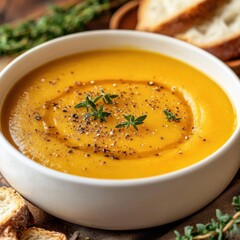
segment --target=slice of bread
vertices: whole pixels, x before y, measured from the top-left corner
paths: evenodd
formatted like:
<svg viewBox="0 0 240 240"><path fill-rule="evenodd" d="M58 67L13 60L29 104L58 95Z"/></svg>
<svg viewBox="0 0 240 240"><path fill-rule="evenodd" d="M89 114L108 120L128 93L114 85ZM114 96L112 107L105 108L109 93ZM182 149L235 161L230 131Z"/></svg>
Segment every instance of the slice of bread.
<svg viewBox="0 0 240 240"><path fill-rule="evenodd" d="M179 33L183 32L190 28L194 23L208 16L215 8L227 0L141 0L138 13L138 23L136 28L137 30L155 32L164 34L172 36Z"/></svg>
<svg viewBox="0 0 240 240"><path fill-rule="evenodd" d="M194 26L185 32L175 36L178 38L203 48L223 60L228 60L240 56L240 0L229 0L228 2L220 6L210 18L204 21L200 24Z"/></svg>
<svg viewBox="0 0 240 240"><path fill-rule="evenodd" d="M9 226L10 226L14 229L19 229L27 227L28 222L30 217L30 214L27 205L25 201L14 189L5 187L1 187L0 190L0 234Z"/></svg>
<svg viewBox="0 0 240 240"><path fill-rule="evenodd" d="M0 233L0 240L18 240L17 233L17 231L10 226L6 227L8 228L4 228L6 229Z"/></svg>
<svg viewBox="0 0 240 240"><path fill-rule="evenodd" d="M24 231L22 236L20 240L67 240L66 236L63 234L58 232L45 230L45 229L34 227L33 227Z"/></svg>

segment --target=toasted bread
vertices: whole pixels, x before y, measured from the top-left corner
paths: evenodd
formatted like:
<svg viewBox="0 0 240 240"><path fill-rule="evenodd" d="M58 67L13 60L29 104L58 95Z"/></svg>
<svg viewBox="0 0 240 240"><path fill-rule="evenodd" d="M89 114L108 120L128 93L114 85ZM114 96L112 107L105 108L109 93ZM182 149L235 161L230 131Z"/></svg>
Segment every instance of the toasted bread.
<svg viewBox="0 0 240 240"><path fill-rule="evenodd" d="M183 33L176 35L176 37L183 40L198 46L210 52L219 58L223 60L228 60L240 56L240 0L231 0L218 8L214 15L209 18L201 23L194 26L187 31Z"/></svg>
<svg viewBox="0 0 240 240"><path fill-rule="evenodd" d="M183 32L190 28L193 24L199 21L199 19L203 19L209 15L215 8L227 0L164 0L141 0L138 15L138 23L136 29L138 30L154 32L160 33L172 36L179 33Z"/></svg>
<svg viewBox="0 0 240 240"><path fill-rule="evenodd" d="M33 227L24 231L22 236L20 240L67 240L66 236L62 233L57 232L53 231L49 231L41 228Z"/></svg>
<svg viewBox="0 0 240 240"><path fill-rule="evenodd" d="M0 234L9 226L10 226L14 229L19 229L27 227L30 215L28 209L27 205L25 201L14 189L5 187L1 187L0 190Z"/></svg>
<svg viewBox="0 0 240 240"><path fill-rule="evenodd" d="M17 233L17 231L10 226L8 226L8 227L4 229L5 230L1 232L0 235L0 240L18 240Z"/></svg>

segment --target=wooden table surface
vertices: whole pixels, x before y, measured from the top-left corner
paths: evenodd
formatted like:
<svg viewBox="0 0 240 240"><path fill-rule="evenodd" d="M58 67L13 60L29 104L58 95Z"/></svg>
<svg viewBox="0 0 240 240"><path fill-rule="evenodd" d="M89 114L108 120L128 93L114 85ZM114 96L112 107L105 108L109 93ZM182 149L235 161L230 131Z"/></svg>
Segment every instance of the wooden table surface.
<svg viewBox="0 0 240 240"><path fill-rule="evenodd" d="M68 237L75 240L79 239L80 240L88 239L93 240L102 240L100 239L109 240L152 240L156 239L161 240L167 240L174 239L173 229L183 230L185 225L194 224L200 221L205 223L210 221L211 218L215 216L215 209L220 208L231 213L231 200L234 195L240 195L239 187L240 181L239 172L238 174L224 193L216 200L204 209L186 219L163 226L144 230L128 231L106 231L93 229L68 223L50 216L31 205L30 208L34 216L36 226L43 227L47 229L61 231L65 233ZM0 24L11 22L42 11L43 12L47 3L61 3L70 0L0 0ZM107 20L100 24L94 25L94 28L107 28L108 26L109 15ZM0 173L0 185L8 185Z"/></svg>

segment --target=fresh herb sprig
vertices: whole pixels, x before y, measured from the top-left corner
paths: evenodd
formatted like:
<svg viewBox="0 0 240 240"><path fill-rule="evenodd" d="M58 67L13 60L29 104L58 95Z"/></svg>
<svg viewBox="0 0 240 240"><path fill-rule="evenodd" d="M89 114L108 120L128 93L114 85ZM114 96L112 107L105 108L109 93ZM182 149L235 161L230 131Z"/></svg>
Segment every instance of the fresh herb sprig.
<svg viewBox="0 0 240 240"><path fill-rule="evenodd" d="M118 96L119 95L106 93L105 94L104 90L100 90L102 98L105 104L113 104L113 101L111 99L117 98Z"/></svg>
<svg viewBox="0 0 240 240"><path fill-rule="evenodd" d="M147 115L143 115L136 118L135 118L133 114L132 116L131 114L129 115L125 115L123 116L127 121L121 123L117 125L116 124L116 128L119 128L124 127L129 128L129 126L133 126L135 130L136 129L138 131L137 125L140 125L144 123L144 121L147 117Z"/></svg>
<svg viewBox="0 0 240 240"><path fill-rule="evenodd" d="M214 240L218 240L235 239L233 238L240 235L240 196L235 196L233 199L232 204L235 208L236 212L236 214L232 216L230 214L226 214L222 213L219 209L216 210L216 214L217 220L212 219L210 223L204 224L198 224L197 223L195 231L193 226L186 226L184 230L184 234L182 235L177 231L175 231L176 239L177 240L198 240L203 239Z"/></svg>
<svg viewBox="0 0 240 240"><path fill-rule="evenodd" d="M101 99L102 96L98 96L93 99L92 98L90 94L87 94L86 97L86 101L81 102L74 106L74 108L80 108L85 107L87 112L88 112L90 107L94 108L95 107L95 103L100 99ZM94 102L94 106L93 104Z"/></svg>
<svg viewBox="0 0 240 240"><path fill-rule="evenodd" d="M110 0L84 0L77 4L70 6L66 7L50 6L48 14L43 16L36 20L29 20L14 26L6 25L0 26L0 56L11 55L22 52L49 40L65 35L77 32L84 31L90 21L95 19L103 13L112 9L120 6L128 0L115 0L110 2Z"/></svg>
<svg viewBox="0 0 240 240"><path fill-rule="evenodd" d="M181 118L177 118L176 115L177 114L174 114L168 110L166 109L163 111L166 116L167 120L167 121L171 121L178 122L182 119Z"/></svg>
<svg viewBox="0 0 240 240"><path fill-rule="evenodd" d="M85 107L87 112L84 116L84 120L86 120L92 117L96 120L99 119L101 123L102 122L106 122L106 118L110 116L111 114L112 113L102 111L104 107L103 105L98 108L100 109L98 109L96 104L95 103L103 97L101 95L96 97L93 100L90 94L87 94L86 97L86 101L78 103L79 104L75 105L75 108L80 108ZM89 113L89 108L92 111L90 112Z"/></svg>
<svg viewBox="0 0 240 240"><path fill-rule="evenodd" d="M99 107L99 108L98 110L96 106L96 108L91 108L92 112L90 113L86 113L84 117L84 120L86 120L91 117L93 117L95 121L96 120L99 119L101 123L102 122L106 122L106 118L110 116L112 114L108 112L104 112L103 110L104 106L103 105Z"/></svg>
<svg viewBox="0 0 240 240"><path fill-rule="evenodd" d="M105 94L103 90L100 90L100 94L101 93L98 97L97 95L93 100L90 94L86 94L86 100L75 105L74 108L80 108L85 107L87 111L88 112L90 105L93 109L94 107L95 106L91 103L95 103L94 104L99 100L102 98L104 103L107 104L113 104L113 101L111 99L117 98L119 96L115 94L106 93Z"/></svg>

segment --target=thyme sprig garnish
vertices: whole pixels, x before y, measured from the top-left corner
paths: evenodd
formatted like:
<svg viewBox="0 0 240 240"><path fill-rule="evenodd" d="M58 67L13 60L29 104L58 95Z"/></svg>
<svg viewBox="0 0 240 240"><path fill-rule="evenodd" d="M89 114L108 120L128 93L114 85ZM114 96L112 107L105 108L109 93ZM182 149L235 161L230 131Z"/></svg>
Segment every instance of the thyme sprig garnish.
<svg viewBox="0 0 240 240"><path fill-rule="evenodd" d="M186 226L184 230L184 234L182 235L177 231L175 231L176 239L177 240L198 240L203 239L214 240L218 240L235 239L233 238L240 235L240 196L235 196L233 199L232 204L235 208L236 212L237 211L235 215L231 216L230 214L226 213L227 214L222 213L219 209L216 210L216 214L217 220L212 219L210 223L204 224L197 224L196 227L195 232L193 226Z"/></svg>
<svg viewBox="0 0 240 240"><path fill-rule="evenodd" d="M87 112L88 112L90 107L94 108L96 107L95 103L100 99L101 99L102 96L98 96L93 99L92 98L90 94L87 94L86 97L86 101L81 102L74 106L74 108L80 108L85 107Z"/></svg>
<svg viewBox="0 0 240 240"><path fill-rule="evenodd" d="M102 98L104 103L107 104L113 104L113 101L110 99L116 98L119 96L115 94L105 93L104 90L100 90L100 95L97 96L93 99L90 94L86 94L86 100L75 105L74 108L80 108L85 107L87 112L88 112L90 107L94 108L92 109L96 108L96 107L95 103Z"/></svg>
<svg viewBox="0 0 240 240"><path fill-rule="evenodd" d="M22 52L49 40L65 35L86 30L88 23L98 17L103 13L112 9L120 6L128 0L84 0L77 4L67 7L49 6L49 13L43 16L36 20L28 20L24 22L17 25L9 26L11 25L4 25L0 26L0 56L11 55Z"/></svg>
<svg viewBox="0 0 240 240"><path fill-rule="evenodd" d="M106 93L105 94L104 90L100 90L102 98L105 104L113 104L113 101L111 99L117 98L118 96L119 95Z"/></svg>
<svg viewBox="0 0 240 240"><path fill-rule="evenodd" d="M140 125L144 123L144 121L147 117L147 115L143 115L136 118L135 118L133 114L132 116L131 114L129 115L125 115L123 116L127 121L121 123L117 125L116 124L116 128L119 128L124 127L129 128L129 126L133 126L135 130L136 129L138 131L137 125Z"/></svg>
<svg viewBox="0 0 240 240"><path fill-rule="evenodd" d="M171 121L178 122L182 119L181 118L177 118L176 115L177 114L174 114L170 111L166 109L163 111L166 116L167 120L167 121Z"/></svg>
<svg viewBox="0 0 240 240"><path fill-rule="evenodd" d="M86 113L84 117L84 120L86 120L90 118L91 117L95 118L93 119L95 120L99 119L101 123L102 122L106 122L106 118L110 116L112 114L108 112L104 112L103 110L104 106L103 105L99 107L99 109L96 108L98 107L92 108L91 109L92 112L90 113Z"/></svg>
<svg viewBox="0 0 240 240"><path fill-rule="evenodd" d="M102 98L102 95L98 96L96 96L93 100L90 94L87 94L86 97L86 101L78 103L74 108L80 108L85 107L87 112L84 116L84 120L86 120L92 117L93 117L94 121L95 120L99 119L101 123L102 122L106 122L106 118L110 116L111 114L112 113L102 111L104 107L105 106L101 105L98 110L96 103L95 105L95 103ZM89 108L92 111L90 112L89 113Z"/></svg>

